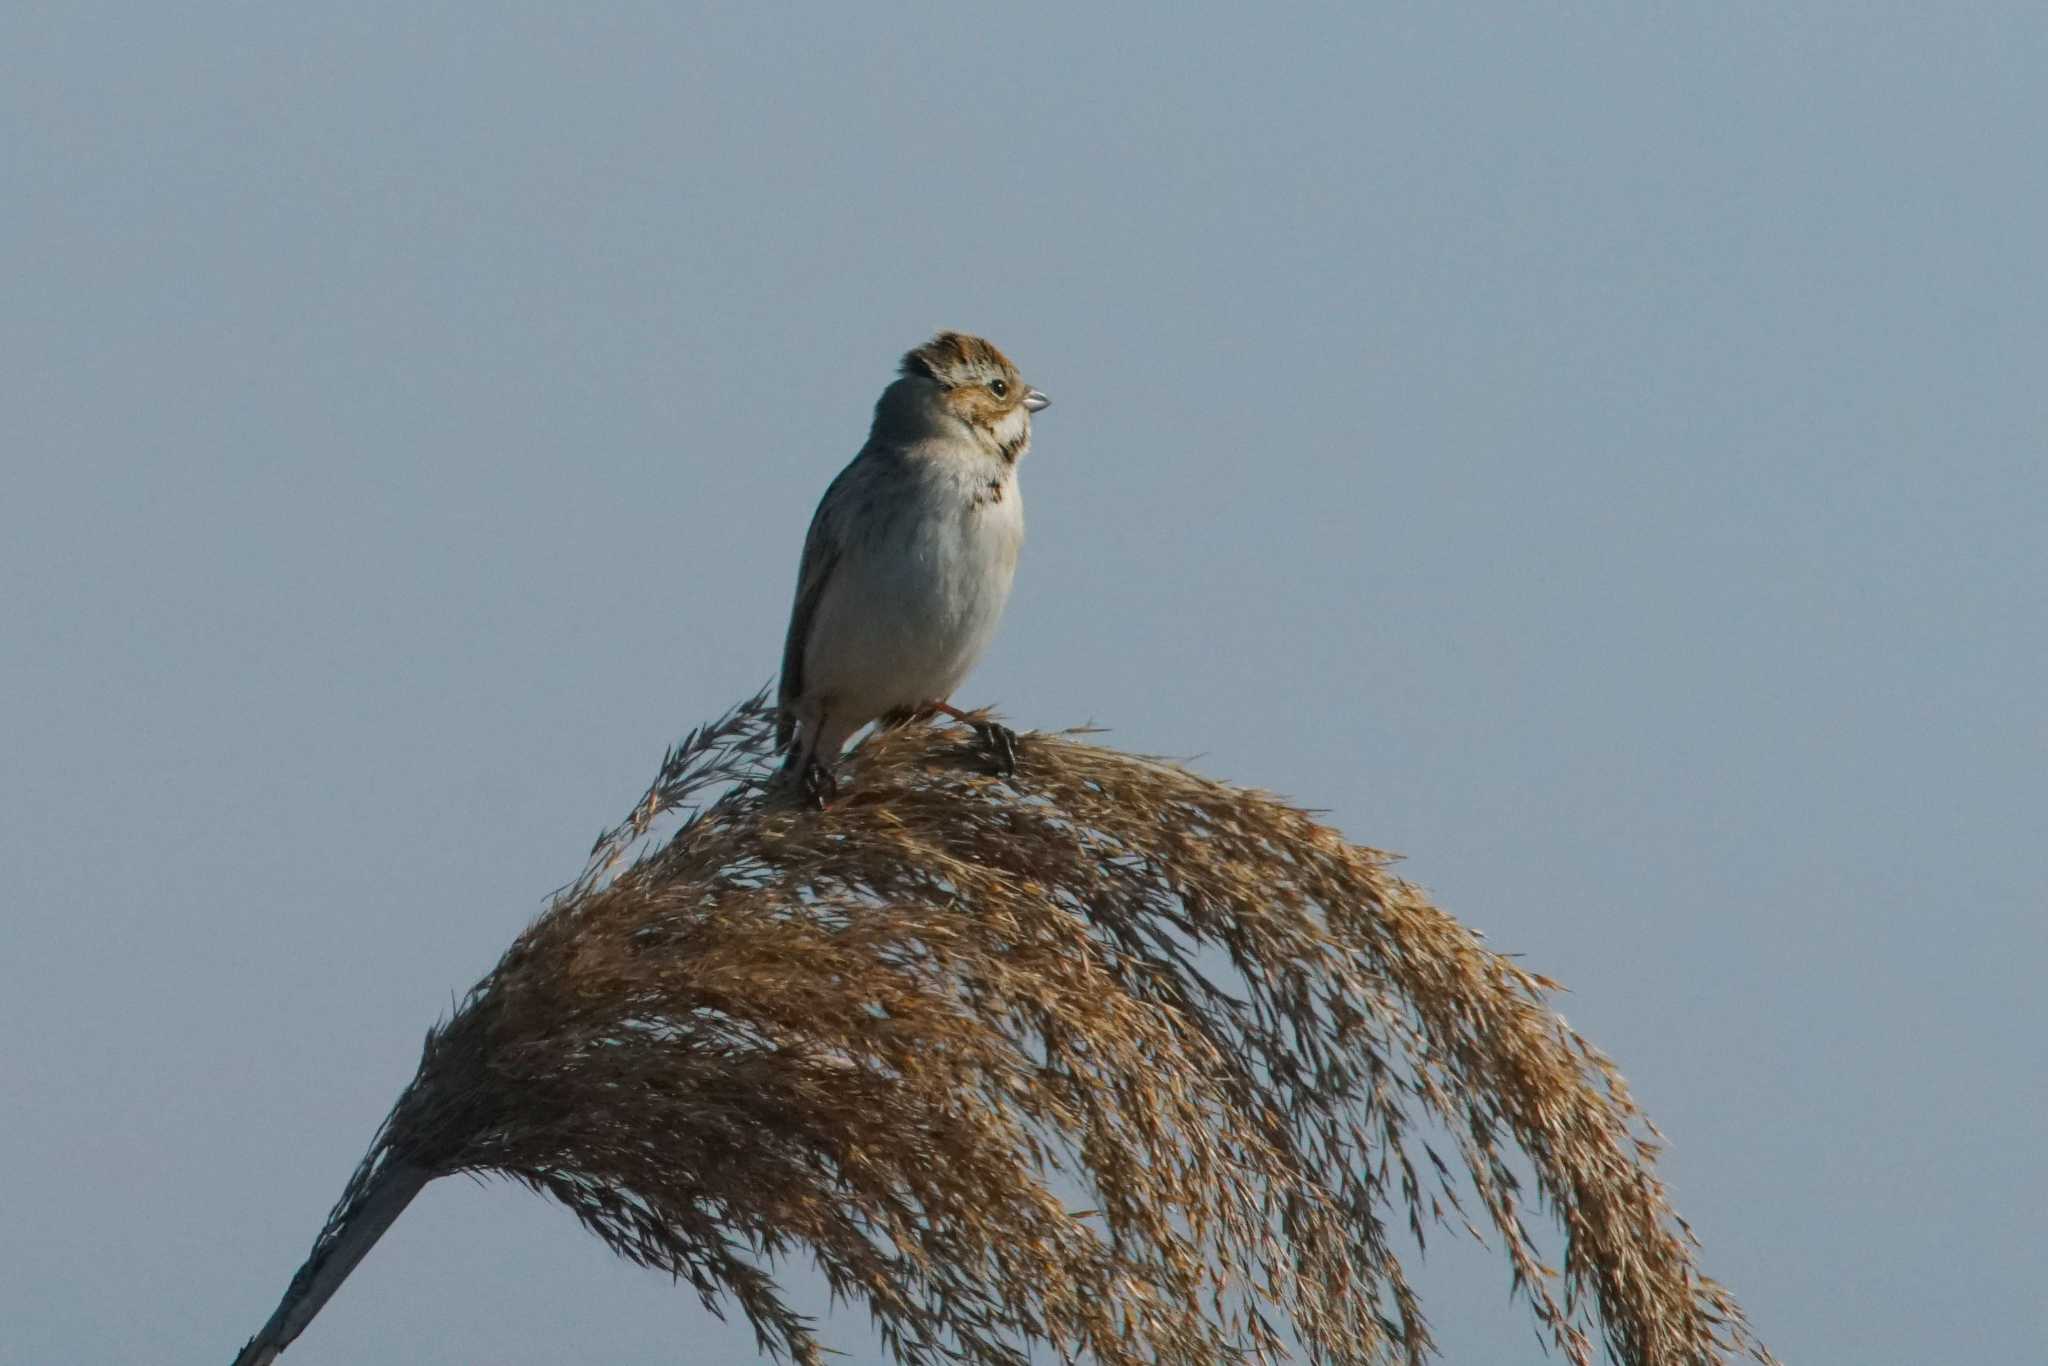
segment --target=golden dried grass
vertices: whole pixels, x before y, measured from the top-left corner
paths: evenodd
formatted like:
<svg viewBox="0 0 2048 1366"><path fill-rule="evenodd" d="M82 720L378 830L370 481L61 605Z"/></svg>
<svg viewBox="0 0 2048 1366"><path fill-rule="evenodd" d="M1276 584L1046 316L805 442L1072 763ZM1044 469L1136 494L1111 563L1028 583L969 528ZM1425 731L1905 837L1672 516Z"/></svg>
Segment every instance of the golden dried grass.
<svg viewBox="0 0 2048 1366"><path fill-rule="evenodd" d="M1033 1346L1109 1364L1424 1360L1431 1333L1390 1237L1476 1208L1543 1333L1572 1362L1590 1361L1596 1338L1627 1364L1770 1360L1728 1294L1696 1269L1693 1241L1653 1171L1654 1135L1613 1066L1544 1004L1553 983L1521 969L1388 872L1388 861L1273 798L1065 736L1028 735L1013 779L986 775L967 730L913 725L875 736L842 766L840 800L815 813L768 789L773 712L758 696L671 750L645 799L428 1041L422 1061L274 1317L238 1360L272 1361L426 1180L453 1173L506 1175L559 1200L620 1255L690 1282L713 1309L737 1304L769 1355L810 1364L822 1358L815 1324L788 1305L772 1273L787 1253L808 1253L838 1297L863 1302L896 1361L1022 1364ZM1525 1221L1522 1163L1562 1232L1562 1266L1546 1268ZM658 821L681 816L671 838L649 838ZM1424 1135L1449 1134L1447 1161ZM1078 1210L1056 1188L1088 1192Z"/></svg>

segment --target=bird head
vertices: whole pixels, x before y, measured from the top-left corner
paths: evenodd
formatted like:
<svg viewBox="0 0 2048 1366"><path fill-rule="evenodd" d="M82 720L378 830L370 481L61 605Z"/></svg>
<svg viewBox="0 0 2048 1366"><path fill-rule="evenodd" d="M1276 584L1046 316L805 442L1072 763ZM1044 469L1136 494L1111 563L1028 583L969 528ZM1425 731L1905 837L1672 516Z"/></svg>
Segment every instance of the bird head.
<svg viewBox="0 0 2048 1366"><path fill-rule="evenodd" d="M956 421L1007 462L1014 462L1028 449L1031 415L1048 406L1049 398L1023 381L1013 363L989 341L960 332L942 331L928 342L906 353L900 365L903 378L892 389L910 386L935 415Z"/></svg>

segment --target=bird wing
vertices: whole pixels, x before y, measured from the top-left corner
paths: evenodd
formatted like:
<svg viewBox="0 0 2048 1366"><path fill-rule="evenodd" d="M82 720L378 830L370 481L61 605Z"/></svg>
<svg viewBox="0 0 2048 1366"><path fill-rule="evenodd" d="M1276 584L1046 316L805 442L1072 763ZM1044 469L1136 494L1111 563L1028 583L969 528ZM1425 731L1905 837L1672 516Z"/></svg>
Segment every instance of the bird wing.
<svg viewBox="0 0 2048 1366"><path fill-rule="evenodd" d="M804 689L804 659L817 609L842 554L841 495L853 467L849 465L829 486L816 509L805 540L791 618L785 643L778 693L777 749L787 749L793 736L796 722L795 707Z"/></svg>

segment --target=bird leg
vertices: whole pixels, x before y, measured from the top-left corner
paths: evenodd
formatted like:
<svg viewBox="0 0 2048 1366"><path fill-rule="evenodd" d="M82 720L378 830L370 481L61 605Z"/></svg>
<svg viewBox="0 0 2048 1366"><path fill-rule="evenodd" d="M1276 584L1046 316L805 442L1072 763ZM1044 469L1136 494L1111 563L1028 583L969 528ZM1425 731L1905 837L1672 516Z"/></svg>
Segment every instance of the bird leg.
<svg viewBox="0 0 2048 1366"><path fill-rule="evenodd" d="M919 710L924 715L943 714L974 729L998 776L1012 777L1017 772L1017 736L1013 730L998 723L978 719L941 700L934 700L924 704Z"/></svg>

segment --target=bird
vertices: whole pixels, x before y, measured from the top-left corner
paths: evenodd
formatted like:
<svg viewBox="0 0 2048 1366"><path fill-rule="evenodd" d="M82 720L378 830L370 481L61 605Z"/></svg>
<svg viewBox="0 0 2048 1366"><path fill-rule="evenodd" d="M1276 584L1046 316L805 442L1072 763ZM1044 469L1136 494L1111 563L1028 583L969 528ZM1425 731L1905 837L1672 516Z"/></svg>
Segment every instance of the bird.
<svg viewBox="0 0 2048 1366"><path fill-rule="evenodd" d="M818 806L837 789L830 770L850 736L872 721L890 724L941 712L975 726L1001 773L1015 770L1015 734L952 708L949 699L992 641L1010 592L1025 530L1017 467L1030 447L1032 418L1050 403L994 344L963 332L943 331L903 356L898 374L877 400L868 440L828 487L814 513L803 546L778 688L777 745L787 756L782 773Z"/></svg>

